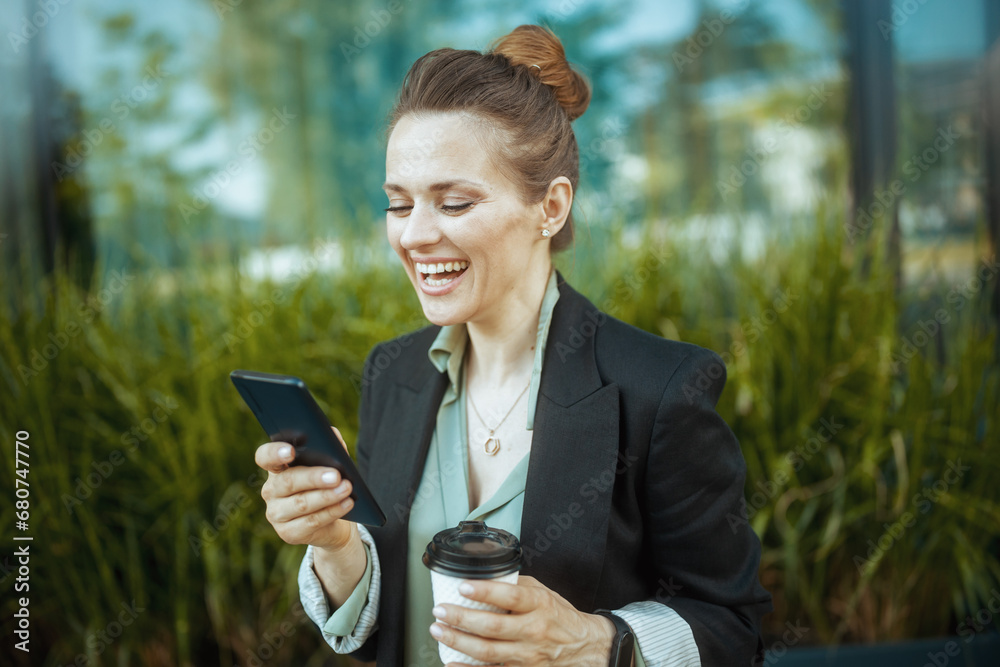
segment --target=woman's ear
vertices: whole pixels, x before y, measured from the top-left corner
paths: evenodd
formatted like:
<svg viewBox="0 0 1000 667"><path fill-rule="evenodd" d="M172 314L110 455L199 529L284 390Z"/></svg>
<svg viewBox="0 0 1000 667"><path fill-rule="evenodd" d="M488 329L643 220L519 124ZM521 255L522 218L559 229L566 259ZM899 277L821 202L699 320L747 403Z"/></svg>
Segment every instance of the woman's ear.
<svg viewBox="0 0 1000 667"><path fill-rule="evenodd" d="M568 178L561 176L551 181L545 196L540 204L543 216L543 220L541 229L549 232L548 237L555 236L563 227L571 210L573 198L573 188Z"/></svg>

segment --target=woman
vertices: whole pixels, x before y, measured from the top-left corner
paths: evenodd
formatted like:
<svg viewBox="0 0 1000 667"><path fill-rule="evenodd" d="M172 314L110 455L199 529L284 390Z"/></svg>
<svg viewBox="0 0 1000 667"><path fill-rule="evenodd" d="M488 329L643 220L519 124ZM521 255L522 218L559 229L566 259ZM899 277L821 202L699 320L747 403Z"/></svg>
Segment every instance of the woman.
<svg viewBox="0 0 1000 667"><path fill-rule="evenodd" d="M695 346L656 337L602 314L553 270L550 255L573 240L571 208L578 177L578 150L570 122L585 111L591 96L587 82L569 67L558 38L538 26L520 26L485 53L444 49L427 54L411 66L393 113L386 157L387 234L432 326L375 347L366 363L357 448L360 471L390 518L384 527L370 530L340 519L351 508L350 485L334 469L286 467L294 454L285 442L261 445L256 460L270 474L262 490L269 520L285 542L309 545L299 576L303 604L333 649L386 665L438 665L437 641L487 663L514 665L630 665L632 657L611 647L630 635L636 665L749 665L760 652L759 618L770 609L770 597L757 580L760 544L746 523L726 520L739 515L746 469L737 441L713 408L726 378L719 356ZM469 518L518 534L526 553L519 584L472 581L466 596L511 611L509 615L432 604L429 574L419 558L433 534Z"/></svg>

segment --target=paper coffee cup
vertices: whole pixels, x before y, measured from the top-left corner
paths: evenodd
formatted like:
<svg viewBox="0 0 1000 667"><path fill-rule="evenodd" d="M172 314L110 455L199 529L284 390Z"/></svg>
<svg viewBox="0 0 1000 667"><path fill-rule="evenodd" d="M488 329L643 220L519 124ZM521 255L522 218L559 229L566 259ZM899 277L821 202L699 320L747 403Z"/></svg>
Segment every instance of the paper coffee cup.
<svg viewBox="0 0 1000 667"><path fill-rule="evenodd" d="M481 521L463 521L456 527L439 532L428 545L422 559L424 564L431 570L431 575L434 604L448 603L472 609L485 610L501 613L509 613L493 605L470 600L459 593L457 589L464 579L488 579L516 585L522 557L522 550L516 537L507 531L491 528ZM458 662L474 665L484 665L488 664L461 653L439 642L439 654L443 663Z"/></svg>

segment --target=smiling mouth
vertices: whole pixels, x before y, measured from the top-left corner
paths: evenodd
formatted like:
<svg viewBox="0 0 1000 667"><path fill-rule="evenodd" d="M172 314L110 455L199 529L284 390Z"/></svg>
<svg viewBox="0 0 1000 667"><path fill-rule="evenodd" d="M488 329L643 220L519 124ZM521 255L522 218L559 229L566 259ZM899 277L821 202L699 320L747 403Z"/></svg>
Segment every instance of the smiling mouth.
<svg viewBox="0 0 1000 667"><path fill-rule="evenodd" d="M415 262L414 265L423 282L429 286L442 286L451 282L467 270L469 263L468 261L453 262L430 264Z"/></svg>

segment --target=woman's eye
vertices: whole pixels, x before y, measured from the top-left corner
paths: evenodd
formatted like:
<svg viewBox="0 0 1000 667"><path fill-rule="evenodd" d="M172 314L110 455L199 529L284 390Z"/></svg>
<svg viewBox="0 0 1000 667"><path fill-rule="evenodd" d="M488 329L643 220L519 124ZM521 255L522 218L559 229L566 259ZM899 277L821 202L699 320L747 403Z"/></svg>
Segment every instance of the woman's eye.
<svg viewBox="0 0 1000 667"><path fill-rule="evenodd" d="M459 204L443 204L441 207L443 211L450 212L456 212L464 210L469 208L475 203L470 201L465 203Z"/></svg>
<svg viewBox="0 0 1000 667"><path fill-rule="evenodd" d="M407 212L411 210L413 206L405 206L399 205L401 206L391 206L386 208L385 211L388 213L396 213Z"/></svg>

